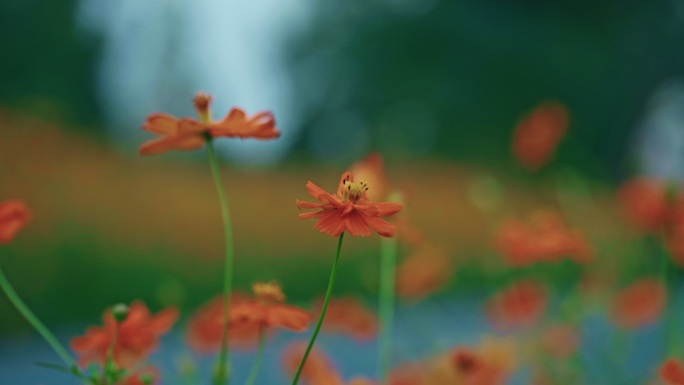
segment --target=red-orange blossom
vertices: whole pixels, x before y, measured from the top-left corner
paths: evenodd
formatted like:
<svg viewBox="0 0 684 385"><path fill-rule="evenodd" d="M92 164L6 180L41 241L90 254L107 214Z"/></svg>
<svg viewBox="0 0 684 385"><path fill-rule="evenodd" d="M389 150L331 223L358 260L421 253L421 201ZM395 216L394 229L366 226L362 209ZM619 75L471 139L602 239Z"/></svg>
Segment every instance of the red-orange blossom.
<svg viewBox="0 0 684 385"><path fill-rule="evenodd" d="M396 229L394 225L380 218L396 214L404 207L399 203L379 202L370 202L365 194L369 187L364 181L354 182L351 172L346 171L340 179L336 194L330 194L309 180L306 185L307 191L312 197L317 199L320 203L316 203L296 200L296 204L299 209L321 209L317 211L298 214L301 219L318 218L315 228L332 236L338 236L346 231L353 236L370 236L372 230L385 237L393 237Z"/></svg>

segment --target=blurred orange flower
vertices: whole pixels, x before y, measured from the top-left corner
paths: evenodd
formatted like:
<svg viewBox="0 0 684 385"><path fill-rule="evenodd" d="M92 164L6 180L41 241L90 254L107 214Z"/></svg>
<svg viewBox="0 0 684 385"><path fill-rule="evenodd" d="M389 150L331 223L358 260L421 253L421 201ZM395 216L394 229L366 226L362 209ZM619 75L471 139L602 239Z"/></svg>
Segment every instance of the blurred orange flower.
<svg viewBox="0 0 684 385"><path fill-rule="evenodd" d="M368 189L367 196L369 200L376 201L386 199L390 189L384 170L384 162L382 156L377 153L371 153L362 160L355 163L350 167L350 172L360 180L365 181L368 185L373 187Z"/></svg>
<svg viewBox="0 0 684 385"><path fill-rule="evenodd" d="M684 363L681 361L673 358L669 358L660 366L659 370L659 374L660 378L665 385L684 385Z"/></svg>
<svg viewBox="0 0 684 385"><path fill-rule="evenodd" d="M566 359L571 357L577 351L580 340L580 332L575 326L558 324L544 331L541 338L541 346L544 353L551 356L561 359Z"/></svg>
<svg viewBox="0 0 684 385"><path fill-rule="evenodd" d="M450 260L444 251L428 243L424 243L418 249L408 256L398 265L396 273L396 290L398 295L403 298L417 301L435 292L444 286L449 280L453 273L453 268Z"/></svg>
<svg viewBox="0 0 684 385"><path fill-rule="evenodd" d="M296 307L283 304L285 297L280 287L277 283L271 282L269 283L256 283L253 285L254 299L239 302L231 307L229 317L230 326L237 328L254 326L258 328L270 328L274 327L286 329L291 331L300 332L306 330L311 322L311 315L306 311Z"/></svg>
<svg viewBox="0 0 684 385"><path fill-rule="evenodd" d="M555 154L558 144L565 135L569 124L569 114L567 109L563 104L553 101L548 101L539 105L527 116L519 122L514 131L512 146L512 153L526 169L533 171L539 169L551 159Z"/></svg>
<svg viewBox="0 0 684 385"><path fill-rule="evenodd" d="M168 308L153 316L147 307L140 300L132 303L128 309L128 314L124 321L119 324L119 328L113 352L113 359L118 368L129 368L143 360L157 347L159 337L169 331L178 317L178 311L174 308ZM115 331L116 322L110 310L106 310L103 317L104 327L89 327L85 335L73 338L71 342L72 349L77 353L79 364L84 365L91 363L105 364Z"/></svg>
<svg viewBox="0 0 684 385"><path fill-rule="evenodd" d="M305 383L311 385L343 385L344 381L327 356L318 348L314 346L310 352L304 365L300 378ZM297 370L298 366L301 361L307 346L304 342L296 342L291 344L284 350L282 363L285 371L292 376Z"/></svg>
<svg viewBox="0 0 684 385"><path fill-rule="evenodd" d="M415 363L404 363L392 369L389 373L387 383L389 385L426 385L426 371L423 365Z"/></svg>
<svg viewBox="0 0 684 385"><path fill-rule="evenodd" d="M367 341L373 339L377 333L378 327L378 323L376 315L365 307L357 300L351 297L345 297L343 298L331 299L328 306L325 320L322 327L325 332L337 332L348 335L359 341ZM316 305L317 313L322 307L322 299Z"/></svg>
<svg viewBox="0 0 684 385"><path fill-rule="evenodd" d="M666 304L667 296L667 292L663 284L658 279L652 278L642 278L623 289L616 297L611 308L611 318L613 323L618 326L625 329L634 329L656 321L660 316Z"/></svg>
<svg viewBox="0 0 684 385"><path fill-rule="evenodd" d="M275 283L256 283L252 286L256 298L250 298L244 294L234 293L231 297L231 304L229 314L228 337L231 343L231 347L244 348L250 348L256 346L260 332L268 332L268 328L281 328L297 332L305 331L311 321L311 314L297 307L281 304L286 299L279 285ZM220 349L223 323L223 298L219 296L215 298L198 310L190 319L186 336L188 344L192 349L202 353L212 353Z"/></svg>
<svg viewBox="0 0 684 385"><path fill-rule="evenodd" d="M665 229L677 218L684 217L684 199L681 195L675 196L668 196L670 192L667 185L659 181L645 178L634 178L623 183L618 190L617 195L625 216L628 220L640 230L648 232L660 231Z"/></svg>
<svg viewBox="0 0 684 385"><path fill-rule="evenodd" d="M12 241L15 236L31 219L31 213L23 202L16 200L9 200L0 202L0 244L6 244Z"/></svg>
<svg viewBox="0 0 684 385"><path fill-rule="evenodd" d="M298 214L300 219L318 218L315 228L332 236L338 236L347 230L353 236L370 236L372 230L385 237L394 237L395 226L380 218L392 215L400 211L404 207L399 203L373 202L368 200L366 193L368 186L364 181L354 182L352 174L347 171L341 177L338 186L337 193L333 195L325 191L310 181L306 185L309 194L322 203L315 203L296 200L296 204L299 209L322 209L318 211Z"/></svg>
<svg viewBox="0 0 684 385"><path fill-rule="evenodd" d="M550 211L540 210L533 213L528 224L517 220L507 220L502 223L495 236L495 248L502 253L507 263L511 266L525 266L545 261L557 261L565 256L579 263L589 263L593 258L594 250L586 240L583 234L577 231L572 231L567 228L564 221L560 215Z"/></svg>
<svg viewBox="0 0 684 385"><path fill-rule="evenodd" d="M542 285L530 280L521 280L516 282L497 294L489 300L486 306L487 313L494 325L502 329L528 327L538 323L542 316L546 308L548 300L546 290Z"/></svg>
<svg viewBox="0 0 684 385"><path fill-rule="evenodd" d="M201 353L207 354L215 352L220 349L223 323L223 297L219 296L214 298L195 312L188 321L186 339L189 346L194 350ZM232 325L228 331L228 337L231 343L231 347L235 347L245 349L256 346L259 331L257 327L244 325L238 328ZM248 301L250 297L241 293L231 293L231 307L243 301Z"/></svg>
<svg viewBox="0 0 684 385"><path fill-rule="evenodd" d="M275 126L275 120L272 114L266 111L260 112L248 118L244 110L235 107L221 120L215 122L211 120L210 113L211 96L203 93L198 93L193 100L199 120L185 117L180 119L167 114L159 113L154 113L148 116L142 128L147 131L160 136L143 144L140 148L140 155L154 155L173 150L194 150L202 147L207 139L217 137L252 138L257 139L273 139L279 137L280 133Z"/></svg>

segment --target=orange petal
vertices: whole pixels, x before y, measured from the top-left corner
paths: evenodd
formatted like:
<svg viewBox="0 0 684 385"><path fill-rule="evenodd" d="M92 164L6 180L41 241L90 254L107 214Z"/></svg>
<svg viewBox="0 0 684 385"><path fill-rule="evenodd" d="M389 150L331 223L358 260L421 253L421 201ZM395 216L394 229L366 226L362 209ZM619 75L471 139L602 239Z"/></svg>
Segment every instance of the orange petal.
<svg viewBox="0 0 684 385"><path fill-rule="evenodd" d="M364 219L364 217L357 212L354 212L344 218L344 223L347 231L353 236L370 236L371 232L368 225Z"/></svg>
<svg viewBox="0 0 684 385"><path fill-rule="evenodd" d="M163 135L169 135L174 133L177 131L177 127L178 119L170 115L162 113L155 113L148 116L145 122L142 127L145 130L156 134Z"/></svg>
<svg viewBox="0 0 684 385"><path fill-rule="evenodd" d="M387 237L393 237L396 227L390 223L380 218L381 217L372 216L370 217L365 217L365 220L369 227L382 236Z"/></svg>
<svg viewBox="0 0 684 385"><path fill-rule="evenodd" d="M266 317L266 321L269 326L274 326L279 327L293 331L298 332L306 330L311 322L312 319L309 313L293 306L283 305L275 305L270 307Z"/></svg>
<svg viewBox="0 0 684 385"><path fill-rule="evenodd" d="M345 171L342 175L340 179L338 184L337 195L339 197L343 196L343 186L345 182L353 182L354 180L353 176L350 171Z"/></svg>
<svg viewBox="0 0 684 385"><path fill-rule="evenodd" d="M31 219L31 213L23 202L16 200L11 200L0 203L0 244L6 244L12 241L12 240L16 235Z"/></svg>
<svg viewBox="0 0 684 385"><path fill-rule="evenodd" d="M332 210L324 212L324 214L314 227L315 228L332 236L339 236L345 229L344 223L342 218L336 210Z"/></svg>

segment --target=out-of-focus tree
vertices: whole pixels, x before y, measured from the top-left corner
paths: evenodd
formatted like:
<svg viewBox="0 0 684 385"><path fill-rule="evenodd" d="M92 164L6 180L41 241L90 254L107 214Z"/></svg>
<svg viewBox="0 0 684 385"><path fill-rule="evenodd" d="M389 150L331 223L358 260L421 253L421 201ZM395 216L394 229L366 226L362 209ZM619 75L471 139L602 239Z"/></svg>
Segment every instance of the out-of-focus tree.
<svg viewBox="0 0 684 385"><path fill-rule="evenodd" d="M365 147L416 156L431 151L454 159L498 163L510 159L510 141L513 127L520 117L544 99L556 99L566 104L571 114L569 137L560 149L558 163L573 165L595 176L615 177L623 170L630 137L645 108L648 97L663 80L684 75L684 4L671 1L575 1L571 2L472 0L373 0L317 3L309 28L293 41L289 62L299 91L297 95L306 126L298 147L316 147L320 138L331 130L329 122L345 122L346 129L364 133L358 136Z"/></svg>
<svg viewBox="0 0 684 385"><path fill-rule="evenodd" d="M100 43L96 39L88 40L87 35L77 33L74 26L75 13L77 2L73 0L69 1L37 0L30 1L16 0L5 0L0 3L0 44L3 53L0 62L0 105L49 118L56 118L79 124L96 123L101 115L94 95L94 64Z"/></svg>

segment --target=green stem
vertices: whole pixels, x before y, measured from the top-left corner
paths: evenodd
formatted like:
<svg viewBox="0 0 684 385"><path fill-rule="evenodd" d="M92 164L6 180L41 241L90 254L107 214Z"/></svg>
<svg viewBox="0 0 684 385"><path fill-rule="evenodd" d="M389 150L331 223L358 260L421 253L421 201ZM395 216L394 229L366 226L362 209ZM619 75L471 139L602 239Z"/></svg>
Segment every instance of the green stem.
<svg viewBox="0 0 684 385"><path fill-rule="evenodd" d="M250 370L250 372L245 385L253 385L255 382L259 372L262 363L265 340L263 327L260 327L258 335L258 342L255 360Z"/></svg>
<svg viewBox="0 0 684 385"><path fill-rule="evenodd" d="M83 379L86 378L82 373L71 356L55 337L48 329L31 311L20 298L13 288L0 267L0 285L6 294L10 301L24 317L39 333L48 343L71 371L74 374Z"/></svg>
<svg viewBox="0 0 684 385"><path fill-rule="evenodd" d="M114 351L116 346L116 342L118 338L119 330L119 321L115 319L114 330L112 340L108 349L107 354L107 359L104 370L103 377L104 377L103 381L106 385L110 383L112 384L116 383L117 379L116 377L117 375L116 365L114 361Z"/></svg>
<svg viewBox="0 0 684 385"><path fill-rule="evenodd" d="M230 296L232 287L233 271L233 259L234 253L233 248L232 227L227 200L223 188L221 181L217 156L213 146L212 139L208 137L207 142L209 161L214 182L220 205L224 230L225 248L223 295L224 301L223 314L224 326L222 330L221 346L216 370L213 381L214 385L223 385L228 378L228 370L227 368L229 355L228 336L228 319L230 304Z"/></svg>
<svg viewBox="0 0 684 385"><path fill-rule="evenodd" d="M296 385L297 384L307 358L313 346L323 322L331 296L336 274L344 232L339 237L336 254L333 264L330 276L327 290L320 316L310 340L292 382L292 385Z"/></svg>
<svg viewBox="0 0 684 385"><path fill-rule="evenodd" d="M378 360L378 380L382 382L386 377L389 371L391 363L392 337L392 330L394 314L395 290L395 275L396 261L397 243L395 238L381 238L381 245L380 287L379 298L379 316L380 320Z"/></svg>

